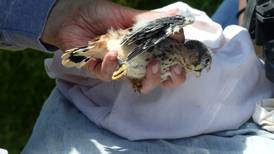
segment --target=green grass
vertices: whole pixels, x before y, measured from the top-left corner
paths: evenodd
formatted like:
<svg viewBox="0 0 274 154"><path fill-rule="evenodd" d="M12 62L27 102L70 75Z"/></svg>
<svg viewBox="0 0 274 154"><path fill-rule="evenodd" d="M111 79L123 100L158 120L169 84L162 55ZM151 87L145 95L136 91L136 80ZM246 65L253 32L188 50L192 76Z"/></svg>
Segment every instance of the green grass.
<svg viewBox="0 0 274 154"><path fill-rule="evenodd" d="M0 54L0 100L0 147L4 148L9 149L10 153L19 153L19 150L22 149L28 138L30 134L34 123L38 115L41 108L42 104L45 100L54 86L54 80L50 79L46 74L43 65L43 59L48 56L38 51L26 50L27 51L13 52L1 51Z"/></svg>
<svg viewBox="0 0 274 154"><path fill-rule="evenodd" d="M53 55L32 50L28 50L15 52L0 50L0 148L8 149L10 154L16 154L20 152L26 143L31 133L35 121L44 102L54 86L54 81L47 76L44 69L43 60ZM120 0L114 0L117 2L137 8L144 9L151 9L160 7L176 1L172 0ZM210 15L213 13L215 9L222 0L209 0L205 1L197 0L188 0L187 3L194 7L205 11Z"/></svg>

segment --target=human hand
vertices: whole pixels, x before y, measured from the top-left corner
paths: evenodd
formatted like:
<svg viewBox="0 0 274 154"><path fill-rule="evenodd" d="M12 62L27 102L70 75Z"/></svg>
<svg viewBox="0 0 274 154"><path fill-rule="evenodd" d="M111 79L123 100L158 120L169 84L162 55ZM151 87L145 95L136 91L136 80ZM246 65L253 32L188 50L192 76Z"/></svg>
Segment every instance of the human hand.
<svg viewBox="0 0 274 154"><path fill-rule="evenodd" d="M71 48L80 47L86 45L88 41L97 36L106 33L108 29L126 28L132 26L137 19L140 18L152 19L163 16L174 15L178 12L176 10L165 13L154 12L150 11L149 12L137 10L119 5L106 0L58 0L57 4L53 8L48 19L42 38L43 42L53 45L64 51ZM170 88L178 85L185 80L185 74L183 70L175 66L171 68L172 75L171 78L163 82L160 81L160 64L154 61L147 66L147 72L143 82L143 86L141 90L142 93L147 93L159 85ZM107 52L102 61L90 61L85 68L99 79L105 81L110 81L111 77L117 66L117 54L114 52ZM182 39L183 34L176 36L173 37L177 39Z"/></svg>

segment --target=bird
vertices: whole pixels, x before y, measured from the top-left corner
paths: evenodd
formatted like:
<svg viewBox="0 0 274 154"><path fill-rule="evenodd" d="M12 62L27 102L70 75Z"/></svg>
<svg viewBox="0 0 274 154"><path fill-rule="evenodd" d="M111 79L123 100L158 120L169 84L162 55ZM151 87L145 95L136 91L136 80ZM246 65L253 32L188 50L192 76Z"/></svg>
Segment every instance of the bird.
<svg viewBox="0 0 274 154"><path fill-rule="evenodd" d="M113 81L124 77L130 81L134 90L140 92L142 86L142 80L145 76L146 72L146 67L150 61L154 59L160 61L160 70L161 82L165 81L171 76L170 67L174 65L179 65L187 72L194 72L198 78L201 74L202 70L207 69L209 72L212 61L212 51L203 43L197 40L186 40L182 42L172 38L172 35L177 34L186 26L194 23L196 19L192 16L176 15L172 16L162 17L149 21L135 23L132 27L125 29L116 29L118 30L111 29L105 34L99 36L88 42L86 46L73 48L73 49L66 50L62 56L62 64L66 67L72 67L81 68L87 64L90 60L94 60L103 59L105 54L110 51L117 51L117 58L119 66L112 76Z"/></svg>

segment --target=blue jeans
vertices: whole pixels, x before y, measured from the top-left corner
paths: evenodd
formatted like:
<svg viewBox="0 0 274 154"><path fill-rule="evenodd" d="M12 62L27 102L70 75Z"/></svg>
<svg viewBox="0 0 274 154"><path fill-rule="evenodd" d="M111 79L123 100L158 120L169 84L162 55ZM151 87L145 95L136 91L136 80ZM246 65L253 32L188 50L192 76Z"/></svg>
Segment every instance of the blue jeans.
<svg viewBox="0 0 274 154"><path fill-rule="evenodd" d="M58 89L54 89L52 93L44 105L34 128L32 135L22 153L25 154L62 154L73 153L78 154L121 153L127 153L138 154L142 153L147 154L168 154L197 153L201 154L206 153L223 153L221 154L241 153L258 154L256 153L270 154L274 154L274 134L272 134L259 128L257 125L250 121L245 124L240 128L236 130L228 131L188 138L169 140L156 140L134 141L130 141L120 137L108 131L98 127L88 119L60 93ZM228 21L223 22L224 17L228 14L236 14L238 2L236 6L235 0L225 0L213 17L214 20L222 24L223 27L230 24L237 24L236 16L231 16Z"/></svg>
<svg viewBox="0 0 274 154"><path fill-rule="evenodd" d="M214 21L222 25L223 28L229 25L238 25L237 12L238 14L239 6L239 0L224 0L223 2L216 11L213 15L212 18Z"/></svg>
<svg viewBox="0 0 274 154"><path fill-rule="evenodd" d="M182 139L166 140L157 140L131 141L124 139L108 131L98 127L88 119L80 112L55 88L52 93L44 105L34 128L33 133L30 139L22 153L25 154L63 154L74 153L79 154L120 153L127 153L138 154L142 153L147 154L168 154L197 153L201 154L205 153L223 153L221 154L241 153L245 152L250 154L253 153L274 154L274 134L261 130L258 126L251 122L247 123L237 130L221 132L217 133Z"/></svg>

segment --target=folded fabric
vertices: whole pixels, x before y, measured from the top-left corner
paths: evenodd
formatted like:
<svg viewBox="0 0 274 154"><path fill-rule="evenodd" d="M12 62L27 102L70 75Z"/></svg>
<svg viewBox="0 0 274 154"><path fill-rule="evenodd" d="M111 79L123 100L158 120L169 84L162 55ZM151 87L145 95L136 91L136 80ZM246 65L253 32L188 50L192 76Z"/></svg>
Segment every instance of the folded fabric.
<svg viewBox="0 0 274 154"><path fill-rule="evenodd" d="M1 149L0 147L0 154L8 154L8 151L4 149Z"/></svg>
<svg viewBox="0 0 274 154"><path fill-rule="evenodd" d="M46 67L50 76L58 79L57 84L58 88L66 98L70 100L78 109L92 121L98 125L128 139L133 140L162 138L166 139L188 137L213 132L238 128L252 116L257 101L271 97L272 91L272 86L265 76L264 67L256 57L248 31L240 26L229 26L223 30L221 26L213 21L203 12L192 8L186 4L181 2L177 2L155 11L167 11L173 9L178 9L181 14L190 14L194 15L196 20L194 24L189 25L184 28L185 38L198 40L204 42L214 53L211 70L209 72L203 71L200 77L196 78L195 74L188 74L186 82L173 89L167 89L157 88L147 95L144 95L134 92L128 82L123 80L110 82L101 82L84 70L71 69L65 68L61 65L60 61L61 52L56 52L54 59L50 59L46 60Z"/></svg>
<svg viewBox="0 0 274 154"><path fill-rule="evenodd" d="M270 132L274 132L274 99L265 99L260 101L256 104L254 115L253 113L253 117L252 115L254 121L264 129L270 131Z"/></svg>

